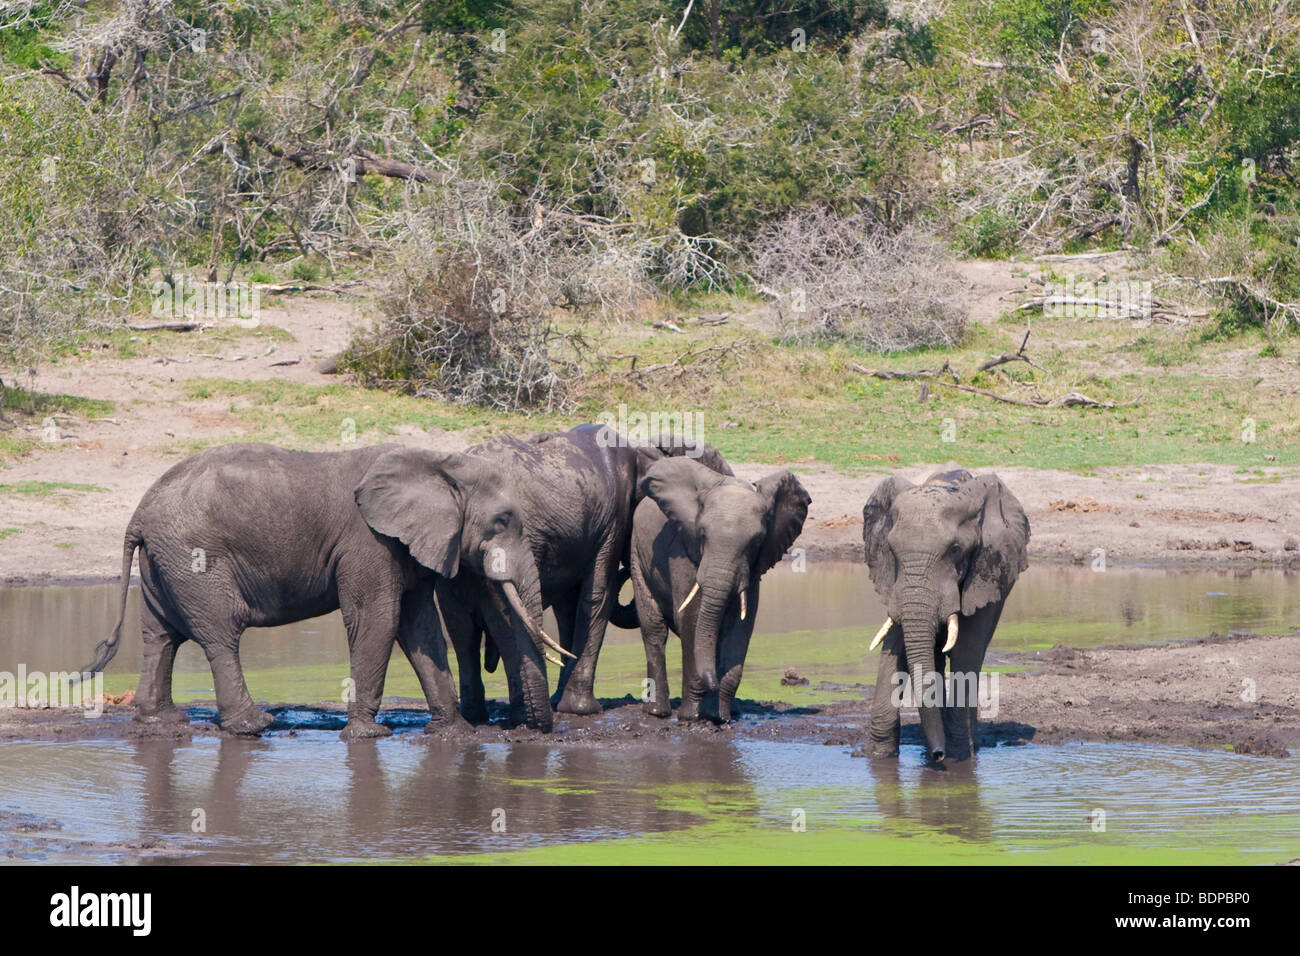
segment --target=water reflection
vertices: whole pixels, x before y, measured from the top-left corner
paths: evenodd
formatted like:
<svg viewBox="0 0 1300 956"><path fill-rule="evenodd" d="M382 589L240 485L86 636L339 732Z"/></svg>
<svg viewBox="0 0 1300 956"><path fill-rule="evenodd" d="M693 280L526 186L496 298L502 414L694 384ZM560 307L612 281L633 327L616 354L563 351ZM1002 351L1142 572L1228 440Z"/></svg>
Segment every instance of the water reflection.
<svg viewBox="0 0 1300 956"><path fill-rule="evenodd" d="M0 751L0 859L33 861L256 862L338 861L481 853L672 832L684 839L705 838L719 823L735 834L762 827L790 827L792 807L806 811L809 828L828 825L914 837L930 833L974 845L1014 842L1029 848L1100 840L1087 821L1094 809L1106 810L1110 838L1130 844L1194 849L1203 842L1227 841L1265 853L1291 853L1300 842L1300 761L1255 759L1185 748L1129 744L1005 747L982 751L976 760L942 771L913 760L873 761L853 758L847 748L714 738L562 747L548 743L446 743L406 730L388 740L345 745L328 732L312 730L254 740L209 738L7 744Z"/></svg>

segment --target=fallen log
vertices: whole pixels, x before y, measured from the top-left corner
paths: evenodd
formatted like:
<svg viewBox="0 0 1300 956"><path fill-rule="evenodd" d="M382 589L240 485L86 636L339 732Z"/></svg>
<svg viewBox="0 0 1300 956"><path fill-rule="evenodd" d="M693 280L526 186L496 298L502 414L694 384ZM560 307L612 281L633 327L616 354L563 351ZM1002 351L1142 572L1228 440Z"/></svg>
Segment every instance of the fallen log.
<svg viewBox="0 0 1300 956"><path fill-rule="evenodd" d="M203 329L213 327L196 321L189 321L185 322L138 323L127 323L127 328L134 331L167 331L182 332L199 331Z"/></svg>
<svg viewBox="0 0 1300 956"><path fill-rule="evenodd" d="M998 394L989 390L967 385L943 382L939 382L940 385L988 397L1000 402L1029 408L1062 407L1092 407L1106 409L1113 409L1137 404L1136 400L1124 403L1107 403L1098 401L1076 392L1070 392L1057 399L1050 399L1040 396L1030 399L1022 399Z"/></svg>
<svg viewBox="0 0 1300 956"><path fill-rule="evenodd" d="M851 366L857 372L884 380L905 380L935 378L950 374L954 381L958 380L956 373L952 370L949 362L945 361L941 367L934 369L926 369L910 371L868 368L853 362Z"/></svg>

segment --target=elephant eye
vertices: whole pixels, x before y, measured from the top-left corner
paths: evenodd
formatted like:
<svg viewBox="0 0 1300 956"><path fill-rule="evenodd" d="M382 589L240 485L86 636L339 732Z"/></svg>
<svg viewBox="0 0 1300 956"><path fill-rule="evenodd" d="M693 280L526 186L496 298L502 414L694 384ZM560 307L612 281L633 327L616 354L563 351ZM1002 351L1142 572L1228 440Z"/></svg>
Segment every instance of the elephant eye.
<svg viewBox="0 0 1300 956"><path fill-rule="evenodd" d="M498 515L494 521L494 530L501 533L508 528L512 515L508 512Z"/></svg>

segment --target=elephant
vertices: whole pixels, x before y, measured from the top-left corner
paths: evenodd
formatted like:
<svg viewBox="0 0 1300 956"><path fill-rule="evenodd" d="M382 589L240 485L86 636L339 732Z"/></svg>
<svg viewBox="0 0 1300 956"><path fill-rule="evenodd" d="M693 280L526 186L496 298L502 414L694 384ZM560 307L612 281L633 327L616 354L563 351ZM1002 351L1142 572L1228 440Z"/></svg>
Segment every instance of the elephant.
<svg viewBox="0 0 1300 956"><path fill-rule="evenodd" d="M145 493L126 529L122 556L121 607L115 629L98 647L89 671L102 671L119 648L134 552L140 550L144 654L136 698L137 720L168 722L186 720L172 699L172 672L177 649L186 639L199 643L211 666L222 730L257 735L274 721L251 700L237 654L244 628L283 625L341 609L347 632L352 683L344 740L388 735L392 731L375 720L395 639L416 671L430 708L429 731L462 728L434 596L434 583L470 569L489 580L514 621L498 635L508 665L536 705L546 703L543 645L540 610L529 619L519 594L536 594L538 574L508 481L483 461L463 454L436 454L389 444L324 454L293 451L266 444L232 444L202 451L171 468Z"/></svg>
<svg viewBox="0 0 1300 956"><path fill-rule="evenodd" d="M642 707L652 716L670 716L664 649L669 628L682 640L683 672L679 720L699 720L702 702L716 694L716 721L729 723L758 609L760 577L779 561L801 532L812 498L788 469L766 476L755 485L686 457L668 457L651 464L640 484L646 496L635 510L630 571L647 660L648 695Z"/></svg>
<svg viewBox="0 0 1300 956"><path fill-rule="evenodd" d="M930 760L939 763L948 755L957 760L969 758L977 744L978 708L976 692L986 651L1006 600L1019 574L1026 569L1030 525L1020 502L994 473L976 476L962 469L933 474L918 486L896 476L883 480L865 504L863 512L863 539L870 576L889 615L868 649L882 648L871 713L868 752L875 757L897 757L900 731L899 710L892 690L909 675ZM944 680L945 656L952 672L952 682Z"/></svg>
<svg viewBox="0 0 1300 956"><path fill-rule="evenodd" d="M582 425L565 432L542 433L525 438L497 437L467 450L465 454L510 479L518 493L517 508L540 580L540 588L524 590L521 597L530 616L538 620L547 606L555 611L561 645L567 657L549 707L523 708L522 688L507 668L513 718L545 733L553 730L553 713L594 714L602 710L594 695L595 669L605 630L617 603L620 562L625 561L640 478L648 465L664 455L656 446L629 439L605 425ZM462 573L455 581L439 580L436 589L448 634L456 653L460 680L462 713L470 722L481 723L488 719L481 672L483 637L488 636L486 664L492 671L501 645L500 632L507 623L498 606L491 601L479 572Z"/></svg>

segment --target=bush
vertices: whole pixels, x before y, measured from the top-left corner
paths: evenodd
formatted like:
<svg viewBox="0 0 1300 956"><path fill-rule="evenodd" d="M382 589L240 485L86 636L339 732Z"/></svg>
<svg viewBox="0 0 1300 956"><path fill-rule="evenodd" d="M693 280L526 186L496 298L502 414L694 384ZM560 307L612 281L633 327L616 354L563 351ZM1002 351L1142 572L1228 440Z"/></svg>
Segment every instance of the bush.
<svg viewBox="0 0 1300 956"><path fill-rule="evenodd" d="M916 348L954 346L963 339L968 319L961 305L960 281L944 271L946 263L943 247L935 240L910 228L892 233L861 215L843 217L815 207L791 214L767 229L750 246L751 269L760 289L775 298L779 332L785 341L797 344L837 340L875 352L897 352Z"/></svg>
<svg viewBox="0 0 1300 956"><path fill-rule="evenodd" d="M382 299L383 318L376 329L355 339L340 364L368 384L399 388L448 401L511 410L539 408L549 411L565 411L582 372L575 358L582 340L555 328L552 317L559 309L574 309L610 317L636 305L646 294L643 267L632 252L578 238L571 218L536 209L531 217L518 215L498 197L493 183L458 183L393 219L388 228L403 238L393 254L396 270Z"/></svg>

